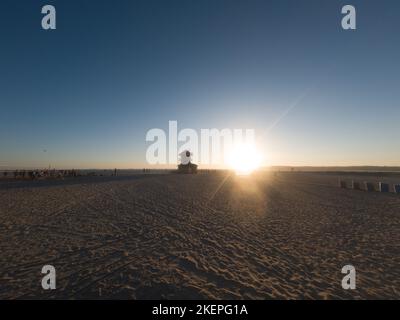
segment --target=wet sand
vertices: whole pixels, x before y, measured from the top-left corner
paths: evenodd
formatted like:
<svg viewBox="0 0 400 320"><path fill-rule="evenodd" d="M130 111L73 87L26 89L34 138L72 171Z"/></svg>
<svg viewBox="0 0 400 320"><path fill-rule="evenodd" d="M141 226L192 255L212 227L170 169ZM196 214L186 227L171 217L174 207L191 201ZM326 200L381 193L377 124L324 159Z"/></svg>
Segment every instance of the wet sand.
<svg viewBox="0 0 400 320"><path fill-rule="evenodd" d="M177 299L361 299L400 299L400 195L373 193L337 188L338 175L282 173L275 175L265 173L250 177L240 177L218 173L193 175L138 175L123 177L99 177L68 179L60 181L0 182L0 299L156 299L160 298ZM45 291L41 288L41 267L46 264L54 265L57 273L57 290ZM344 290L341 286L342 275L341 268L347 264L355 265L357 275L357 290Z"/></svg>

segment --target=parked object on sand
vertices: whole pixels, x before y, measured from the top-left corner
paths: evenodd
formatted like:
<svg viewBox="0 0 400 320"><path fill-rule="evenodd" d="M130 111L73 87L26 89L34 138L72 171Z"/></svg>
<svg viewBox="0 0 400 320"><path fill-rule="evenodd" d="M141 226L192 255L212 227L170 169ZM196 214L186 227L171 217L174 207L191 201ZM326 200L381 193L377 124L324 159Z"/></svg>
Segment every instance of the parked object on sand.
<svg viewBox="0 0 400 320"><path fill-rule="evenodd" d="M361 190L361 186L360 182L353 181L352 184L354 190Z"/></svg>
<svg viewBox="0 0 400 320"><path fill-rule="evenodd" d="M379 182L379 191L382 192L389 192L389 184L387 183Z"/></svg>
<svg viewBox="0 0 400 320"><path fill-rule="evenodd" d="M342 180L339 180L339 187L342 188L347 188L347 186L346 181Z"/></svg>
<svg viewBox="0 0 400 320"><path fill-rule="evenodd" d="M365 186L365 190L369 192L377 191L375 189L375 188L374 184L371 182L364 182Z"/></svg>

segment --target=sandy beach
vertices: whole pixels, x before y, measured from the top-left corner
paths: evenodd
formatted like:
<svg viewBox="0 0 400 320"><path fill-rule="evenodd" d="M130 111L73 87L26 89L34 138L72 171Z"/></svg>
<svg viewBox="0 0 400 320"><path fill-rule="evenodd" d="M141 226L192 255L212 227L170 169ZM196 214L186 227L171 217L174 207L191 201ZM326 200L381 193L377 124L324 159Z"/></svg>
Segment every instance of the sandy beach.
<svg viewBox="0 0 400 320"><path fill-rule="evenodd" d="M151 175L140 174L123 177L85 177L60 181L0 182L0 299L7 299L204 299L400 299L400 196L389 193L372 193L343 189L337 186L338 176L313 173L265 173L244 177L223 173L191 175ZM44 291L41 286L41 267L47 264L53 265L57 272L57 290ZM347 264L354 265L357 273L357 290L344 290L341 285L342 267Z"/></svg>

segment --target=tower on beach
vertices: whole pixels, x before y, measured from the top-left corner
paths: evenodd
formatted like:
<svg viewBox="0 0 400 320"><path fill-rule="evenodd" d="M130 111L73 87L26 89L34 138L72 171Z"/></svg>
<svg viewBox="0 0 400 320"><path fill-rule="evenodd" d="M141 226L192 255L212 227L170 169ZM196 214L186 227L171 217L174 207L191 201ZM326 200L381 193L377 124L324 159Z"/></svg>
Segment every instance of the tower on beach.
<svg viewBox="0 0 400 320"><path fill-rule="evenodd" d="M180 162L181 162L178 166L178 173L191 174L196 174L197 172L198 165L191 162L191 157L192 155L190 151L186 150L179 154L180 158Z"/></svg>

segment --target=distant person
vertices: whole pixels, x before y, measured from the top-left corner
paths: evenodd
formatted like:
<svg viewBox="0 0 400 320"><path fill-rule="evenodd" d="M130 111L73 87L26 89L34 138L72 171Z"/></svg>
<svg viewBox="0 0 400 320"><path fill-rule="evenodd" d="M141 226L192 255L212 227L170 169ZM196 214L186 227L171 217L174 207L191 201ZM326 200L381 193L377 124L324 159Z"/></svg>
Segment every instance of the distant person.
<svg viewBox="0 0 400 320"><path fill-rule="evenodd" d="M114 176L117 176L117 169L115 167L114 172Z"/></svg>

